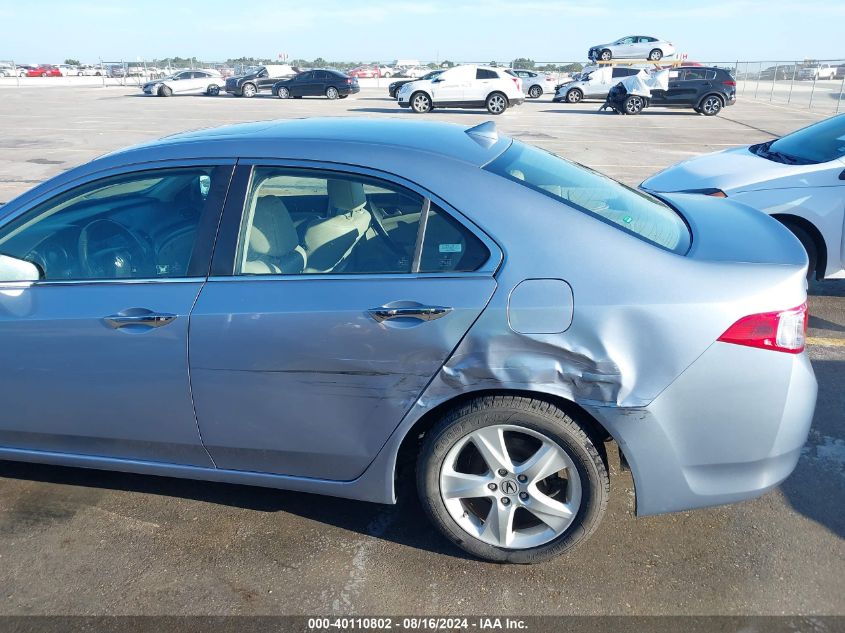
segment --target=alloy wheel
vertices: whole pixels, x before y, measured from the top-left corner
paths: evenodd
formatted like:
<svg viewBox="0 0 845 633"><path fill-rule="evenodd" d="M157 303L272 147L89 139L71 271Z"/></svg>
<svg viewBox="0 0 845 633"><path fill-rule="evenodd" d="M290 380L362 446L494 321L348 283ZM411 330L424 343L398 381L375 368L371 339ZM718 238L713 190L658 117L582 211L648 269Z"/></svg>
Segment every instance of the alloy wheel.
<svg viewBox="0 0 845 633"><path fill-rule="evenodd" d="M339 94L337 89L334 87L329 87L326 91L326 97L330 100L332 100L337 99Z"/></svg>
<svg viewBox="0 0 845 633"><path fill-rule="evenodd" d="M566 96L568 103L576 103L580 102L583 96L581 91L577 89L573 89L568 92Z"/></svg>
<svg viewBox="0 0 845 633"><path fill-rule="evenodd" d="M412 107L415 112L422 113L428 112L431 108L431 101L429 97L423 93L419 93L414 95L412 99Z"/></svg>
<svg viewBox="0 0 845 633"><path fill-rule="evenodd" d="M529 90L529 96L536 99L541 97L543 92L541 87L537 85L533 85Z"/></svg>
<svg viewBox="0 0 845 633"><path fill-rule="evenodd" d="M488 97L487 104L487 108L490 113L496 115L503 113L507 108L507 102L504 96L499 94L495 94Z"/></svg>
<svg viewBox="0 0 845 633"><path fill-rule="evenodd" d="M289 90L288 88L284 87L280 87L277 93L278 98L283 99L288 99L290 95Z"/></svg>
<svg viewBox="0 0 845 633"><path fill-rule="evenodd" d="M718 97L710 96L702 103L701 107L701 111L706 115L711 116L717 114L721 109L721 102Z"/></svg>
<svg viewBox="0 0 845 633"><path fill-rule="evenodd" d="M448 452L441 467L439 479L440 493L448 514L466 533L490 545L512 549L534 548L554 540L566 531L575 519L581 504L582 490L581 480L573 460L561 446L538 431L515 425L500 424L480 428L461 438Z"/></svg>
<svg viewBox="0 0 845 633"><path fill-rule="evenodd" d="M636 114L640 112L643 108L643 102L641 98L637 96L633 96L628 99L625 104L625 108L628 114Z"/></svg>
<svg viewBox="0 0 845 633"><path fill-rule="evenodd" d="M243 96L249 98L254 97L256 93L256 88L251 84L246 84L243 88Z"/></svg>

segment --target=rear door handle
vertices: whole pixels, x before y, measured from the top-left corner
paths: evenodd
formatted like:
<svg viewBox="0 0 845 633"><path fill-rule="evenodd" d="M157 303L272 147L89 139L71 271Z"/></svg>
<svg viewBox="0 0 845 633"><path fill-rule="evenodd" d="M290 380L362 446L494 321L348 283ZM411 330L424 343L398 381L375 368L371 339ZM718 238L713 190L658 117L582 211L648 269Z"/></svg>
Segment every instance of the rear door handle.
<svg viewBox="0 0 845 633"><path fill-rule="evenodd" d="M451 307L437 306L416 306L412 307L385 307L373 308L367 311L377 322L382 322L393 319L406 318L412 318L425 321L430 321L438 319L444 316L453 310Z"/></svg>
<svg viewBox="0 0 845 633"><path fill-rule="evenodd" d="M159 313L144 309L133 308L108 316L103 319L107 325L115 329L119 329L128 326L136 325L145 326L149 328L157 328L168 324L175 320L178 316L168 313Z"/></svg>

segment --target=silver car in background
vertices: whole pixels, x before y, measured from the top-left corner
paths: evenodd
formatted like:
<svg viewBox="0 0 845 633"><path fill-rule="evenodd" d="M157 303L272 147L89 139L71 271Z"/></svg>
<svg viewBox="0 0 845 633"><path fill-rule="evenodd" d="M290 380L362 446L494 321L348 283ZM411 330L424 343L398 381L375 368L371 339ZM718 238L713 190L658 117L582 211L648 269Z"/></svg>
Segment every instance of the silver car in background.
<svg viewBox="0 0 845 633"><path fill-rule="evenodd" d="M0 427L0 458L257 485L385 503L396 502L397 479L414 473L422 505L441 533L472 555L498 562L533 563L564 553L588 538L599 524L610 495L607 452L617 447L634 476L637 514L649 515L748 499L769 490L792 473L808 433L816 398L816 382L804 348L807 258L799 242L773 218L728 200L680 193L653 197L497 132L491 122L473 128L434 122L347 118L261 122L180 134L104 156L43 183L4 206L0 218L0 358L3 392Z"/></svg>
<svg viewBox="0 0 845 633"><path fill-rule="evenodd" d="M672 57L676 51L675 46L670 42L652 36L634 35L624 37L607 44L601 44L590 47L587 58L591 60L609 61L613 59L646 59L652 61L658 61L665 57Z"/></svg>

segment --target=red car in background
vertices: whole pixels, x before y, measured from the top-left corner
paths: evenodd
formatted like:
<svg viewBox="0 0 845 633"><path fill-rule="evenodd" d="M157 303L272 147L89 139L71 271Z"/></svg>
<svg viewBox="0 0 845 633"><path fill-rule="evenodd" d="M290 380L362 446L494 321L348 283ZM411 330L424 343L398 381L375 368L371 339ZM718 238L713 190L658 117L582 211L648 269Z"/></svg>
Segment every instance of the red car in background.
<svg viewBox="0 0 845 633"><path fill-rule="evenodd" d="M26 77L61 77L62 74L58 67L50 65L40 65L36 67L28 69L26 73Z"/></svg>
<svg viewBox="0 0 845 633"><path fill-rule="evenodd" d="M374 67L368 66L362 66L353 69L347 73L350 77L363 78L375 78L380 76L379 69Z"/></svg>

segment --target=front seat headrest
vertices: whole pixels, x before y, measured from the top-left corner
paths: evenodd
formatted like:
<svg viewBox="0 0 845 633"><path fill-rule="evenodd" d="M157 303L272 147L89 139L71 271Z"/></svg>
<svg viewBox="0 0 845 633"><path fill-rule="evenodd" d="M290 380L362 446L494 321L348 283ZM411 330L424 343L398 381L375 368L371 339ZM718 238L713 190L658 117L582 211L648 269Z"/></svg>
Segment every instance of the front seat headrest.
<svg viewBox="0 0 845 633"><path fill-rule="evenodd" d="M258 197L254 214L252 228L249 238L249 248L252 253L280 257L295 249L298 244L297 232L290 215L284 203L278 197L270 195Z"/></svg>
<svg viewBox="0 0 845 633"><path fill-rule="evenodd" d="M363 183L345 180L327 180L327 191L330 203L332 208L338 210L345 212L349 212L357 210L365 206L367 202Z"/></svg>

